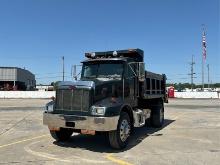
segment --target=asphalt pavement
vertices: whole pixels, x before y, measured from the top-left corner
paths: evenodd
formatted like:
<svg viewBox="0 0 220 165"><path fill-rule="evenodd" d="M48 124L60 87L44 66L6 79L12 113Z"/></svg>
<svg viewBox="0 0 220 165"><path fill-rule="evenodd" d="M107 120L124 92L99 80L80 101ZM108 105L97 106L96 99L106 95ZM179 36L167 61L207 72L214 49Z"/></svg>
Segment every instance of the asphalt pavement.
<svg viewBox="0 0 220 165"><path fill-rule="evenodd" d="M0 99L0 164L60 164L78 164L85 165L89 164L120 165L165 165L169 164L176 165L219 165L220 159L220 100L216 99L170 99L168 104L165 105L165 122L163 128L159 129L143 127L144 128L136 128L134 133L127 148L120 151L111 149L107 143L104 135L86 135L74 134L70 140L66 142L56 142L51 138L47 127L42 124L42 120L43 106L51 100L39 99Z"/></svg>

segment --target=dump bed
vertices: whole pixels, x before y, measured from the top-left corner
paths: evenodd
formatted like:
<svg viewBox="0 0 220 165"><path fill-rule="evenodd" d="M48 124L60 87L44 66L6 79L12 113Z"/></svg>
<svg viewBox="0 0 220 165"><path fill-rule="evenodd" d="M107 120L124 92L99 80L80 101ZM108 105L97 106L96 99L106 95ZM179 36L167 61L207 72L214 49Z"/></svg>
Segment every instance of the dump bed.
<svg viewBox="0 0 220 165"><path fill-rule="evenodd" d="M163 74L162 75L147 71L145 71L145 79L142 85L141 96L145 99L160 98L164 98L165 100L166 94L166 90L165 86L166 82L166 76L167 75Z"/></svg>

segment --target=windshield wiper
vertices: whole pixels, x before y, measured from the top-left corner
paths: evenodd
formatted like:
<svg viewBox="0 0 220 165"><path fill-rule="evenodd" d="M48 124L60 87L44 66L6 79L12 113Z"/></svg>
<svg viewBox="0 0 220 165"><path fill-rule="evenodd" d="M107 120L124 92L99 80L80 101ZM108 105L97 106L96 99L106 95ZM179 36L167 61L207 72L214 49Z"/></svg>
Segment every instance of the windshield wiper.
<svg viewBox="0 0 220 165"><path fill-rule="evenodd" d="M98 78L104 78L113 79L120 78L122 76L115 74L113 75L99 75Z"/></svg>
<svg viewBox="0 0 220 165"><path fill-rule="evenodd" d="M96 76L85 76L82 78L96 78Z"/></svg>
<svg viewBox="0 0 220 165"><path fill-rule="evenodd" d="M109 78L118 79L116 78L121 78L121 76L116 74L112 75L109 75Z"/></svg>

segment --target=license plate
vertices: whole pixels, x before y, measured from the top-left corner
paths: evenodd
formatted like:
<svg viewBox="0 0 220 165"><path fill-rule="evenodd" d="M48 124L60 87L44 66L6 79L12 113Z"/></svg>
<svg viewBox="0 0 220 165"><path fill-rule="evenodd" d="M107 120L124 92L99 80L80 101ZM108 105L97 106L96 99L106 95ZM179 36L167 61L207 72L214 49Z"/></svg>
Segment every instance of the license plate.
<svg viewBox="0 0 220 165"><path fill-rule="evenodd" d="M95 135L95 131L93 130L81 130L81 134L84 134Z"/></svg>
<svg viewBox="0 0 220 165"><path fill-rule="evenodd" d="M50 131L59 131L61 129L58 127L48 127Z"/></svg>

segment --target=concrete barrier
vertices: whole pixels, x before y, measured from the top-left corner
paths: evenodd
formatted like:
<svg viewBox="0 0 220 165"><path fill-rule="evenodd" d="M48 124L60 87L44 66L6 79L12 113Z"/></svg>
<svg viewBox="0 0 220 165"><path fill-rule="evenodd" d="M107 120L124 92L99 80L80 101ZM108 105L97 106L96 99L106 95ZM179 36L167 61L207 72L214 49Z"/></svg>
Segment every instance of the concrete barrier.
<svg viewBox="0 0 220 165"><path fill-rule="evenodd" d="M175 94L174 94L176 98L218 98L220 97L218 93L219 92L175 92Z"/></svg>
<svg viewBox="0 0 220 165"><path fill-rule="evenodd" d="M51 98L53 95L55 98L55 91L0 91L0 98L13 98L11 99L16 98Z"/></svg>
<svg viewBox="0 0 220 165"><path fill-rule="evenodd" d="M0 91L0 98L51 98L53 95L55 98L55 91ZM220 94L219 94L216 92L175 92L175 97L178 98L220 98Z"/></svg>

